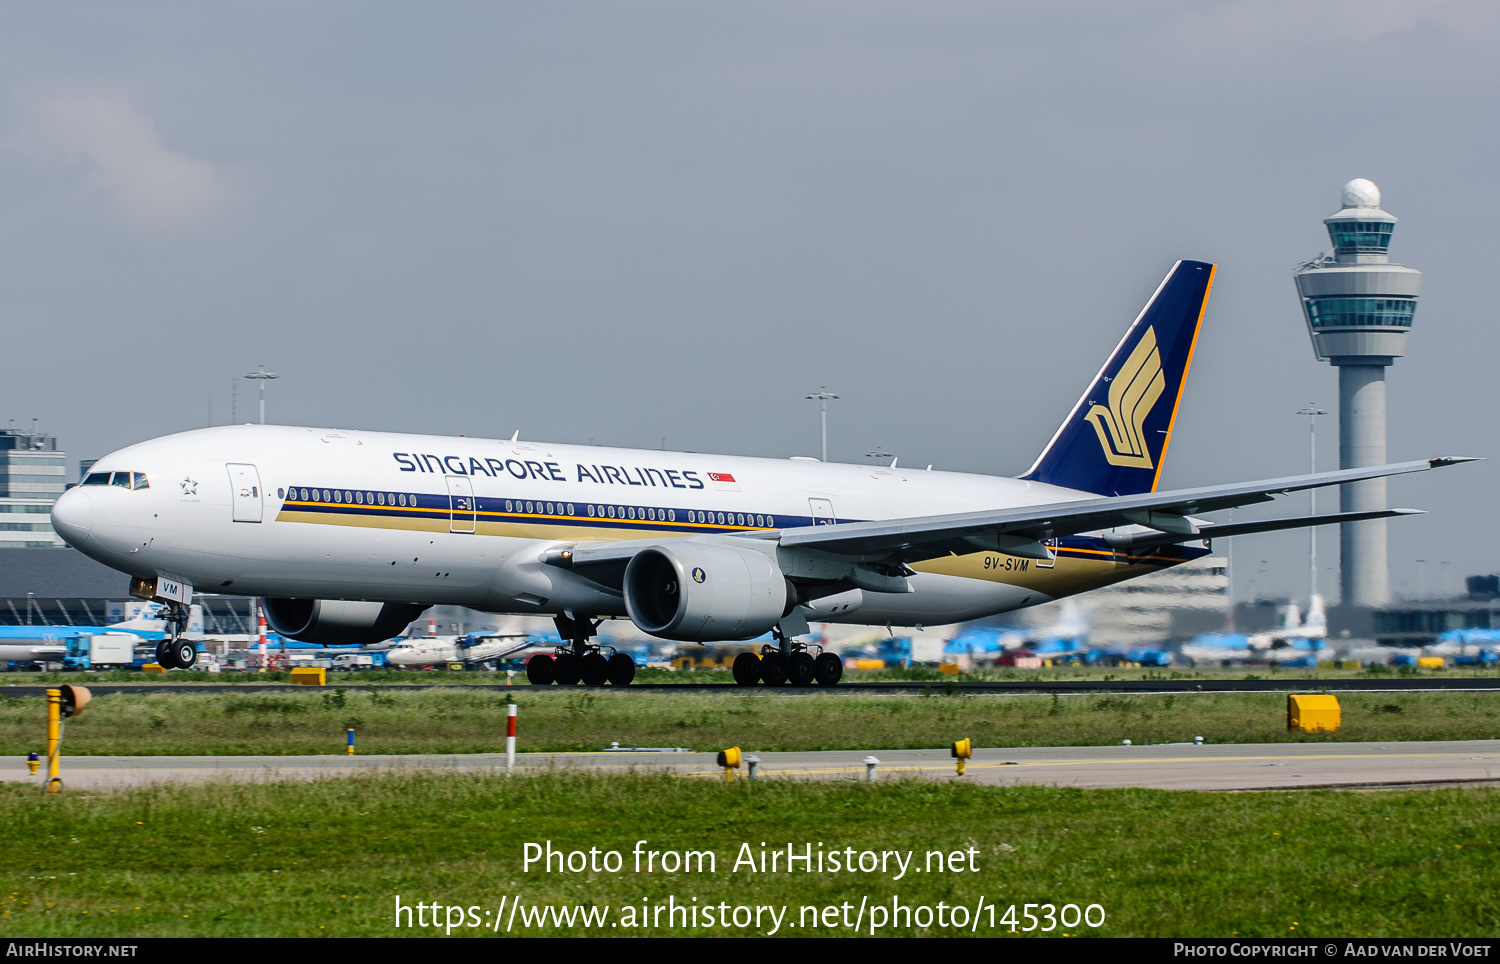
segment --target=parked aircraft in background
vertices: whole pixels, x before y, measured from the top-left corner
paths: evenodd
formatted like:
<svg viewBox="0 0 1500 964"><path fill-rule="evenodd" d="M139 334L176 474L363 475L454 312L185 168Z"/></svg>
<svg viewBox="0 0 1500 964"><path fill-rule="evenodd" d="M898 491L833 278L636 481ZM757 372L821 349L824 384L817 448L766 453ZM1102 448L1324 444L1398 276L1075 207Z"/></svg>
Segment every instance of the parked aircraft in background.
<svg viewBox="0 0 1500 964"><path fill-rule="evenodd" d="M69 651L69 641L84 637L115 635L128 635L143 642L157 642L166 638L167 628L162 621L143 616L134 617L102 626L55 625L30 625L0 626L0 663L9 662L31 663L63 662ZM201 631L201 610L192 606L188 624L187 635L195 635Z"/></svg>
<svg viewBox="0 0 1500 964"><path fill-rule="evenodd" d="M386 662L396 666L416 666L439 665L453 662L466 663L482 663L509 657L533 646L533 639L523 634L472 634L463 636L421 636L399 640L385 651Z"/></svg>
<svg viewBox="0 0 1500 964"><path fill-rule="evenodd" d="M1306 621L1302 620L1299 606L1290 603L1282 607L1279 626L1274 630L1258 633L1211 633L1200 635L1181 649L1184 657L1200 662L1262 662L1288 666L1316 666L1324 651L1327 632L1324 602L1321 596L1313 595Z"/></svg>
<svg viewBox="0 0 1500 964"><path fill-rule="evenodd" d="M1017 478L880 467L468 438L447 438L259 425L204 429L140 443L107 455L53 505L52 525L71 546L133 577L132 592L182 615L195 589L261 596L270 627L287 637L319 644L369 644L392 638L433 604L462 605L481 611L552 616L566 645L527 664L532 683L629 683L635 662L624 652L607 656L593 640L602 617L627 617L645 633L677 641L746 640L771 631L778 642L735 661L740 683L838 683L840 658L800 639L814 622L904 626L949 624L1032 606L1169 567L1206 554L1211 538L1404 514L1402 509L1212 524L1196 516L1318 487L1427 470L1464 459L1439 459L1161 492L1158 485L1215 267L1185 260L1174 266L1029 471ZM161 646L162 665L191 665L196 651L181 639Z"/></svg>

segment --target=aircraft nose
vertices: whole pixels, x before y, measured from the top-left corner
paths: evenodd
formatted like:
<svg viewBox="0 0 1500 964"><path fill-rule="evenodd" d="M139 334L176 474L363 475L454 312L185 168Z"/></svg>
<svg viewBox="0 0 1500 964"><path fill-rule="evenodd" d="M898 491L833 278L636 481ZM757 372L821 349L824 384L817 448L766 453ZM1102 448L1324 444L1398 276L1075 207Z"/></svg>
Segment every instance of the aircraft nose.
<svg viewBox="0 0 1500 964"><path fill-rule="evenodd" d="M51 511L51 522L54 529L66 542L76 547L87 541L91 533L94 517L94 508L91 494L76 487L64 492L55 502Z"/></svg>

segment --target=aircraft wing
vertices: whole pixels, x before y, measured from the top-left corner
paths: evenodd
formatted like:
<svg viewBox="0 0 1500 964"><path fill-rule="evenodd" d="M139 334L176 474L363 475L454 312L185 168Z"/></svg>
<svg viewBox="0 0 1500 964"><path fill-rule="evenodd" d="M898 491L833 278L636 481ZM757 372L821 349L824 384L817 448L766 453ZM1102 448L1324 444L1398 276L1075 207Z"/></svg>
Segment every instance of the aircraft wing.
<svg viewBox="0 0 1500 964"><path fill-rule="evenodd" d="M1174 543L1203 538L1210 526L1194 524L1187 516L1265 502L1290 492L1429 470L1475 459L1439 458L1232 484L968 513L783 529L775 536L783 548L804 547L866 560L919 561L944 555L985 550L1046 557L1042 541L1060 536L1138 524L1172 536Z"/></svg>
<svg viewBox="0 0 1500 964"><path fill-rule="evenodd" d="M811 549L848 559L850 563L903 564L944 556L986 550L1039 559L1052 557L1045 541L1059 536L1139 525L1154 531L1112 535L1120 548L1160 545L1279 529L1366 520L1414 513L1418 510L1395 509L1237 523L1194 522L1188 516L1270 501L1292 492L1364 480L1425 471L1476 459L1447 457L1233 484L1118 497L1103 496L1075 501L977 512L758 531L738 537L776 541L782 549ZM608 591L620 593L625 568L639 550L662 543L656 539L578 544L553 548L544 558L547 563L578 572Z"/></svg>

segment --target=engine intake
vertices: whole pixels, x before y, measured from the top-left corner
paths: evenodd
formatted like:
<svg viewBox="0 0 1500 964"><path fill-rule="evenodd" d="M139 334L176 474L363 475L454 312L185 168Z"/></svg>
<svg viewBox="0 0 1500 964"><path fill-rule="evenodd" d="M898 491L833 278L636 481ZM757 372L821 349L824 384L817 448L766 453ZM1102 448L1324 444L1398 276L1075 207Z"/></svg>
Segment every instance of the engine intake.
<svg viewBox="0 0 1500 964"><path fill-rule="evenodd" d="M626 568L623 585L626 608L634 624L645 632L663 638L686 641L751 639L768 631L796 605L796 591L770 558L756 551L708 543L685 541L669 546L653 546L635 554Z"/></svg>
<svg viewBox="0 0 1500 964"><path fill-rule="evenodd" d="M285 637L317 645L372 645L389 639L397 635L429 607L415 604L361 601L266 598L261 601L267 624L275 631Z"/></svg>

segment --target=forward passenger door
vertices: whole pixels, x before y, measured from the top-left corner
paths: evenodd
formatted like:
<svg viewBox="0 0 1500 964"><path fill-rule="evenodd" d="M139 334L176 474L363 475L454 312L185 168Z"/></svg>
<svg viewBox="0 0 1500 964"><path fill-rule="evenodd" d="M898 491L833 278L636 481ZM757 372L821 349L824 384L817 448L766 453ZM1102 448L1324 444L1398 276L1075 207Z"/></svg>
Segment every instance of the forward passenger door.
<svg viewBox="0 0 1500 964"><path fill-rule="evenodd" d="M242 522L261 523L263 516L263 502L257 468L252 464L230 463L226 465L229 476L231 488L233 521Z"/></svg>

